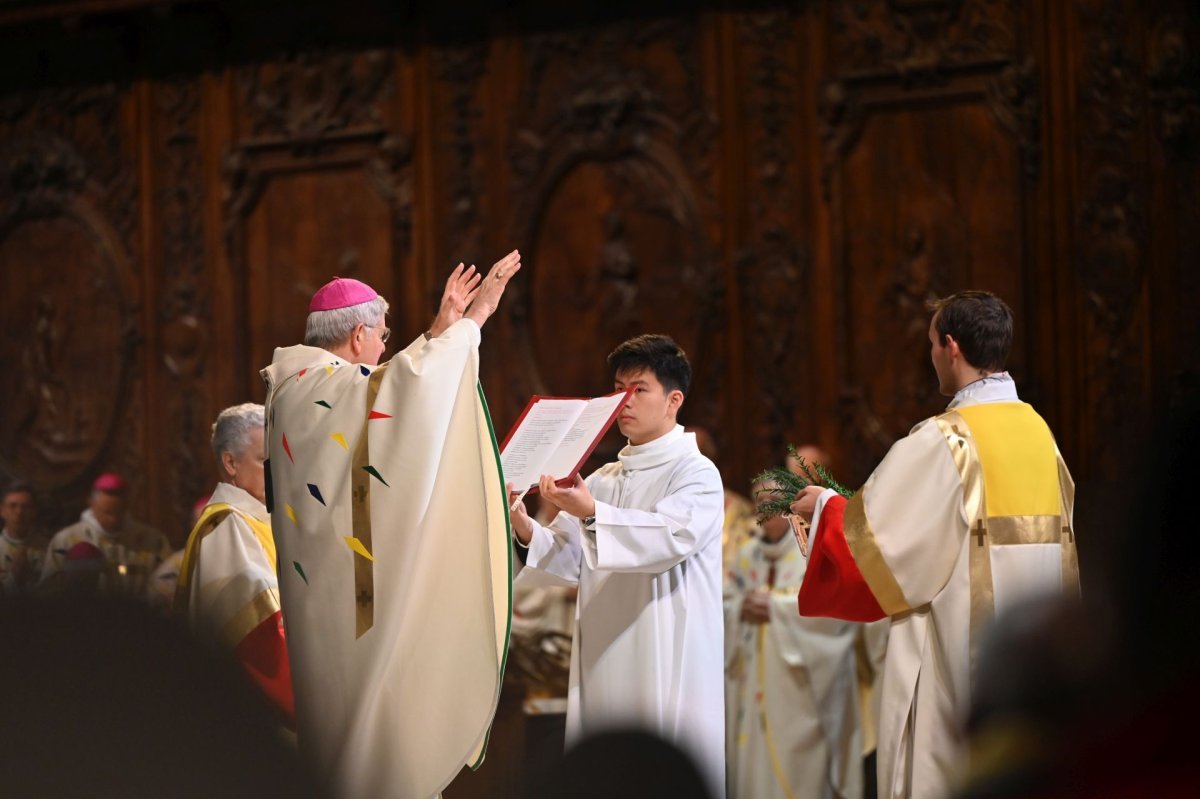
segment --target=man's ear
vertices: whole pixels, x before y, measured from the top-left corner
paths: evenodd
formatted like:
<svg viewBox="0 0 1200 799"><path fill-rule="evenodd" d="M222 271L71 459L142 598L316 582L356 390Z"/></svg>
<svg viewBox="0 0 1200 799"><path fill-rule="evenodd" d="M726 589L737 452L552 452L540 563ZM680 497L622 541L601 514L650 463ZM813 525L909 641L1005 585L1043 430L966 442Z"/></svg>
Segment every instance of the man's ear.
<svg viewBox="0 0 1200 799"><path fill-rule="evenodd" d="M236 459L233 453L228 451L226 451L221 454L221 463L227 477L232 477L236 475Z"/></svg>
<svg viewBox="0 0 1200 799"><path fill-rule="evenodd" d="M352 331L350 338L350 345L352 353L356 356L362 352L363 346L362 342L365 331L365 325L358 323Z"/></svg>
<svg viewBox="0 0 1200 799"><path fill-rule="evenodd" d="M674 389L668 394L669 407L677 414L684 401L685 397L682 391L678 389Z"/></svg>
<svg viewBox="0 0 1200 799"><path fill-rule="evenodd" d="M953 358L961 358L962 356L960 346L953 336L946 334L945 339L945 347Z"/></svg>

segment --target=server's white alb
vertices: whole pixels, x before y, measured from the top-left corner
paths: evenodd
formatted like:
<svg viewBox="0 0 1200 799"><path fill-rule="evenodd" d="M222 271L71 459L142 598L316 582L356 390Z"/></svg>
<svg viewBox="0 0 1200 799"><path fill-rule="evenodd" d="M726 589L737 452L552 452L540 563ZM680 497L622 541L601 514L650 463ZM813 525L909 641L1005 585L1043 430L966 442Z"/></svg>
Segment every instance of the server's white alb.
<svg viewBox="0 0 1200 799"><path fill-rule="evenodd" d="M548 528L534 524L526 571L541 570L580 586L569 685L567 727L568 744L600 729L632 725L651 730L688 750L719 790L724 783L723 632L721 544L723 489L718 470L696 447L695 436L678 427L648 444L624 447L617 460L596 471L585 481L596 502L595 530L584 530L576 517L561 512Z"/></svg>

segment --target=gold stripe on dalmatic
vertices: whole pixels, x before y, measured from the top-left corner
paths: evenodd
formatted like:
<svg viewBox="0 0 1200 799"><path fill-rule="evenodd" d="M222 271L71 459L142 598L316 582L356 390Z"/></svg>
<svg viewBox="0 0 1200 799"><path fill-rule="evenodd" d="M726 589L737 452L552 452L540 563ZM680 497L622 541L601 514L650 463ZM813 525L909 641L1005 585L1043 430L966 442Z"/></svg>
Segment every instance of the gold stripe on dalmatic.
<svg viewBox="0 0 1200 799"><path fill-rule="evenodd" d="M352 462L351 485L352 534L368 551L373 553L373 546L371 526L371 475L365 470L369 463L369 415L374 405L387 364L384 364L373 371L368 380L366 403L363 426L356 445ZM373 627L374 617L374 586L372 561L357 552L353 552L354 564L354 594L356 613L356 640Z"/></svg>
<svg viewBox="0 0 1200 799"><path fill-rule="evenodd" d="M1078 596L1081 589L1075 537L1073 531L1073 510L1075 498L1075 486L1060 452L1057 459L1061 498L1061 525L1060 538L1062 547L1062 575L1064 594Z"/></svg>
<svg viewBox="0 0 1200 799"><path fill-rule="evenodd" d="M253 598L225 625L220 636L220 642L227 648L232 650L251 632L281 609L279 594L277 588L269 588L262 591Z"/></svg>
<svg viewBox="0 0 1200 799"><path fill-rule="evenodd" d="M987 529L993 545L1039 544L1059 544L1063 537L1063 524L1061 515L1030 515L1028 516L993 516L987 518Z"/></svg>
<svg viewBox="0 0 1200 799"><path fill-rule="evenodd" d="M864 489L857 492L848 502L843 513L843 530L846 540L859 570L882 610L891 617L909 611L911 607L892 571L885 561L865 512Z"/></svg>
<svg viewBox="0 0 1200 799"><path fill-rule="evenodd" d="M946 440L962 482L964 509L969 525L968 541L970 592L970 662L972 675L983 628L994 615L994 595L991 569L989 521L986 514L985 487L980 458L970 429L960 414L950 411L937 418L936 422Z"/></svg>

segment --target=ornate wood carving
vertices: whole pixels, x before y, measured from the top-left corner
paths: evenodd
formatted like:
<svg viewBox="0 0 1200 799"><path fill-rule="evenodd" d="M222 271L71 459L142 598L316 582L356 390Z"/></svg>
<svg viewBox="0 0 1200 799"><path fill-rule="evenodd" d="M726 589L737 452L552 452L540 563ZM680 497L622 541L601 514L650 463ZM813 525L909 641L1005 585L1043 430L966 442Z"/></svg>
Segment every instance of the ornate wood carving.
<svg viewBox="0 0 1200 799"><path fill-rule="evenodd" d="M470 261L482 256L485 250L484 233L479 197L481 193L478 176L483 167L480 156L481 114L480 92L487 73L488 46L485 41L470 44L438 47L432 53L435 77L447 86L442 96L448 97L444 127L450 133L446 138L439 137L438 147L449 153L447 188L448 195L442 206L447 220L443 228L439 253L451 261L464 260ZM441 287L435 282L430 285L430 306L434 307L440 296Z"/></svg>
<svg viewBox="0 0 1200 799"><path fill-rule="evenodd" d="M1148 95L1153 122L1153 134L1161 146L1161 159L1153 154L1148 177L1152 194L1156 187L1162 193L1151 197L1151 217L1158 226L1149 251L1151 275L1150 309L1155 315L1155 323L1151 325L1156 350L1168 349L1173 356L1154 359L1158 364L1169 363L1168 371L1156 365L1156 397L1168 396L1173 406L1184 407L1187 401L1200 397L1200 320L1192 311L1200 306L1200 271L1195 267L1200 257L1200 234L1195 223L1199 210L1196 188L1200 183L1200 63L1196 50L1200 32L1200 14L1194 5L1177 4L1177 12L1164 14L1150 28L1146 52ZM1163 325L1163 304L1173 311L1174 325Z"/></svg>
<svg viewBox="0 0 1200 799"><path fill-rule="evenodd" d="M527 78L517 119L528 121L511 138L507 158L513 176L511 226L533 269L510 308L521 348L527 353L525 385L514 388L516 397L545 385L540 369L554 357L545 333L583 323L591 329L575 364L560 364L555 381L556 390L590 390L608 379L602 363L608 348L626 337L653 328L674 332L696 365L696 391L689 399L687 419L700 423L719 418L718 386L723 364L717 344L723 323L721 283L704 228L708 192L705 162L712 148L711 103L702 95L698 76L695 23L679 19L655 24L620 23L587 33L555 33L528 37L526 53ZM644 66L651 52L672 62L683 80L664 85ZM555 238L564 225L572 227L574 241ZM592 209L579 204L593 196Z"/></svg>
<svg viewBox="0 0 1200 799"><path fill-rule="evenodd" d="M893 74L912 82L937 81L945 71L960 67L1008 60L1016 40L1012 27L1013 3L994 0L871 0L867 2L840 2L830 4L833 39L833 63L839 64L843 71L858 76Z"/></svg>
<svg viewBox="0 0 1200 799"><path fill-rule="evenodd" d="M1013 136L1016 141L1021 158L1023 175L1029 183L1036 183L1041 165L1040 132L1040 102L1038 94L1038 74L1033 56L1027 56L1023 62L1006 65L988 86L987 97L988 108L1001 126Z"/></svg>
<svg viewBox="0 0 1200 799"><path fill-rule="evenodd" d="M3 112L3 151L0 156L0 269L5 289L0 298L3 360L13 366L12 377L0 389L0 401L6 409L0 420L0 469L31 481L46 495L44 522L53 528L73 519L85 483L101 468L118 468L136 481L145 467L139 452L142 432L137 393L133 392L135 351L140 343L133 250L136 221L135 184L122 156L117 127L120 92L114 85L90 88L51 90L6 100Z"/></svg>
<svg viewBox="0 0 1200 799"><path fill-rule="evenodd" d="M166 439L170 469L165 493L178 529L184 529L194 501L211 489L211 469L207 455L211 411L206 401L212 319L209 288L204 275L203 188L199 146L200 94L198 78L180 77L156 84L153 96L160 123L154 130L163 175L157 188L162 233L161 286L158 308L160 331L160 355L167 377L167 389L163 399L168 428L175 433ZM229 360L220 359L217 368L229 368Z"/></svg>
<svg viewBox="0 0 1200 799"><path fill-rule="evenodd" d="M389 261L363 263L365 241L344 241L337 252L298 252L295 257L321 260L318 274L307 275L292 262L269 264L292 280L291 290L305 296L317 287L309 284L333 272L376 280L386 294L394 274L411 250L413 186L411 137L406 133L386 130L382 105L392 91L393 55L387 51L370 51L354 54L308 53L274 62L241 68L237 76L252 137L240 140L229 150L223 165L224 236L227 253L235 274L246 275L246 226L274 180L331 180L345 192L345 172L360 170L365 184L383 201L390 219L388 253L379 255ZM289 311L289 319L268 319L262 334L272 337L295 335L297 317ZM304 205L303 216L290 224L316 225L315 214L349 213L361 223L363 209L330 208L326 211ZM267 358L276 341L252 341L250 358ZM241 371L249 376L261 364L242 362ZM284 246L287 241L262 241L263 247ZM271 307L254 309L270 315Z"/></svg>
<svg viewBox="0 0 1200 799"><path fill-rule="evenodd" d="M1176 159L1189 159L1196 155L1197 144L1200 140L1200 65L1196 52L1195 24L1190 31L1178 16L1170 15L1159 21L1149 38L1147 58L1147 75L1149 86L1149 99L1155 115L1155 132L1169 154Z"/></svg>
<svg viewBox="0 0 1200 799"><path fill-rule="evenodd" d="M1144 184L1134 176L1142 173L1139 139L1146 110L1141 85L1143 71L1125 40L1131 29L1120 2L1110 0L1081 11L1084 51L1078 99L1082 122L1081 156L1084 194L1077 216L1078 262L1086 318L1089 392L1093 398L1087 435L1091 445L1090 458L1098 474L1114 477L1121 472L1120 453L1130 437L1140 433L1137 409L1145 386L1139 299L1145 275L1142 248L1145 221L1140 212L1145 203Z"/></svg>
<svg viewBox="0 0 1200 799"><path fill-rule="evenodd" d="M788 44L796 36L797 15L790 11L773 11L744 15L738 19L738 33L746 51L748 81L740 109L751 153L748 174L753 183L747 190L749 230L735 257L741 302L748 311L744 316L746 351L752 387L748 399L763 404L748 420L754 463L759 466L782 460L790 432L798 423L805 424L801 397L811 386L810 359L805 351L805 313L809 300L802 287L808 284L811 256L802 239L803 228L796 141L799 113L796 100L802 90Z"/></svg>
<svg viewBox="0 0 1200 799"><path fill-rule="evenodd" d="M1021 231L1020 197L1006 196L1003 201L1017 204L1011 219L970 219L960 200L976 189L939 169L922 149L889 150L888 138L873 127L869 154L857 153L869 125L884 125L873 117L884 114L905 128L896 136L921 137L921 117L953 113L954 124L963 126L963 152L974 152L966 142L972 135L984 148L990 135L979 126L971 106L984 106L999 129L1011 137L1026 185L1036 184L1040 167L1040 123L1039 74L1035 60L1018 49L1016 4L999 0L874 0L870 2L829 4L832 70L820 89L817 107L822 153L820 184L832 218L834 249L833 269L841 290L839 343L847 353L846 372L839 399L856 477L862 477L913 419L937 405L927 360L925 299L968 281L979 281L987 268L1009 272L1020 263L1020 243L1008 264L972 262L972 238L1002 230ZM887 208L872 200L867 185L880 179L906 199ZM986 164L969 155L961 158L963 167L985 174L1003 163ZM875 340L902 356L885 362L873 354ZM845 187L847 159L857 157L853 185ZM871 332L855 329L872 313ZM876 267L894 259L896 265L890 271Z"/></svg>
<svg viewBox="0 0 1200 799"><path fill-rule="evenodd" d="M371 51L361 54L307 51L302 53L285 55L273 61L239 69L238 82L245 99L245 105L252 136L285 140L297 151L318 147L325 139L338 132L360 128L377 129L383 125L378 100L389 90L392 67L391 54L385 51Z"/></svg>

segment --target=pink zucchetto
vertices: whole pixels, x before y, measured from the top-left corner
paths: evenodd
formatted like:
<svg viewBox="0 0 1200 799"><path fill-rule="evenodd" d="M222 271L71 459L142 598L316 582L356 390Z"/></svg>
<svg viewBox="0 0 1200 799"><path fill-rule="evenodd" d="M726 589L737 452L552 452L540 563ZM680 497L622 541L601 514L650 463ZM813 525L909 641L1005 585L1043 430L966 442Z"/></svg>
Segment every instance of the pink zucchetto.
<svg viewBox="0 0 1200 799"><path fill-rule="evenodd" d="M378 297L377 292L368 285L356 279L335 277L319 289L312 297L308 312L327 311L352 306L372 301Z"/></svg>
<svg viewBox="0 0 1200 799"><path fill-rule="evenodd" d="M118 493L124 491L127 486L126 481L118 474L110 472L100 474L92 484L92 489L96 491L101 491L109 493Z"/></svg>

